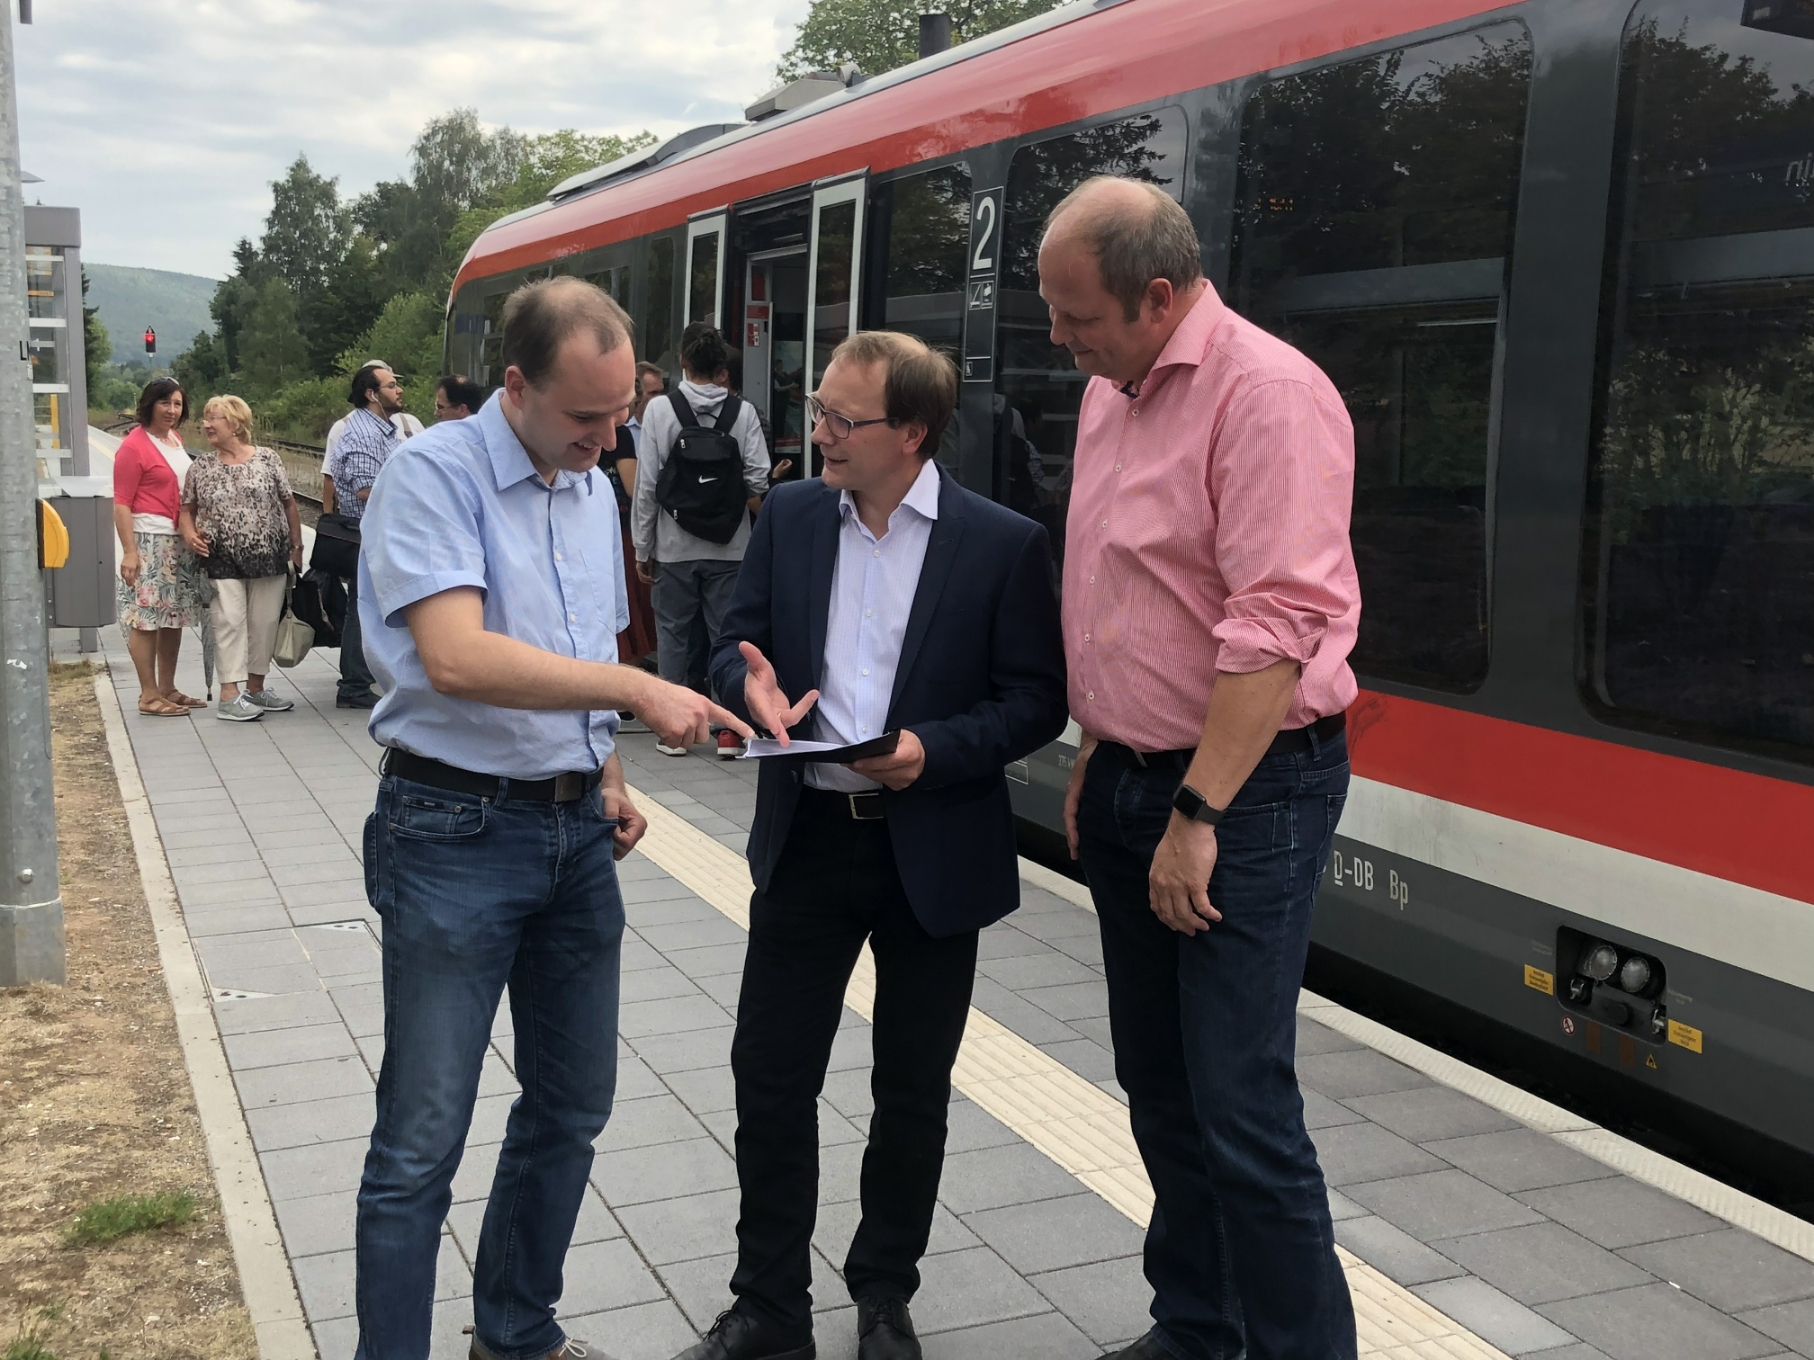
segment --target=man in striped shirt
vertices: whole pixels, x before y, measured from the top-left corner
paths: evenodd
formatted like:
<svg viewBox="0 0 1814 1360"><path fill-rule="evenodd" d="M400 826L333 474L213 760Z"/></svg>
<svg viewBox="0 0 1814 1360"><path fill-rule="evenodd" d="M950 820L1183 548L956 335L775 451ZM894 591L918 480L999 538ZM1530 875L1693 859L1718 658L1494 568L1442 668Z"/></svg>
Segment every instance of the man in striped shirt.
<svg viewBox="0 0 1814 1360"><path fill-rule="evenodd" d="M324 500L332 494L331 509L348 520L361 521L376 476L405 437L398 420L403 408L403 390L393 371L381 365L367 365L353 376L348 400L354 408L342 424L340 436L330 446L324 465ZM342 633L336 707L371 710L379 698L372 688L372 675L364 655L355 577L346 583L348 604Z"/></svg>
<svg viewBox="0 0 1814 1360"><path fill-rule="evenodd" d="M1081 407L1062 576L1070 709L1083 731L1065 802L1066 833L1090 884L1102 934L1117 1073L1156 1198L1144 1253L1155 1327L1119 1360L1206 1360L1243 1353L1275 1360L1351 1360L1357 1349L1354 1315L1334 1245L1325 1185L1305 1124L1294 1069L1295 1008L1310 936L1312 905L1349 781L1343 713L1358 691L1348 664L1361 605L1348 532L1354 461L1352 429L1339 392L1305 356L1229 311L1202 275L1198 239L1184 210L1154 185L1107 178L1086 182L1052 212L1041 247L1040 276L1053 336L1091 377Z"/></svg>

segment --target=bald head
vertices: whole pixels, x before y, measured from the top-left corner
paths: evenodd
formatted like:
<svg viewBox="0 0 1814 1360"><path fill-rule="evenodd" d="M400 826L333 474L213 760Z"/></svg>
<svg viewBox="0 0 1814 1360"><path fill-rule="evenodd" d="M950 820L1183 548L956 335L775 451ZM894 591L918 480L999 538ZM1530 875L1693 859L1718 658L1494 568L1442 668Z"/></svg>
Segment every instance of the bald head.
<svg viewBox="0 0 1814 1360"><path fill-rule="evenodd" d="M1061 245L1078 247L1095 257L1104 289L1120 301L1129 322L1136 319L1152 281L1164 279L1178 295L1189 291L1202 277L1200 245L1194 226L1180 205L1154 184L1126 178L1099 175L1086 181L1062 200L1047 217L1042 245L1042 259L1048 246Z"/></svg>

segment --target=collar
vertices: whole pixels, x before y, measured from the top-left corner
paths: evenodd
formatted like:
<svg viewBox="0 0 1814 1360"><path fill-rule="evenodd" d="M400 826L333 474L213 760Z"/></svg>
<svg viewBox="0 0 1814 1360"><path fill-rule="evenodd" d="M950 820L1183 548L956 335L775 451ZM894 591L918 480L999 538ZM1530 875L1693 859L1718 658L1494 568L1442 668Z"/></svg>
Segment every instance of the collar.
<svg viewBox="0 0 1814 1360"><path fill-rule="evenodd" d="M380 426L388 437L395 438L398 433L398 423L394 420L380 416L368 407L357 407L348 420L363 415Z"/></svg>
<svg viewBox="0 0 1814 1360"><path fill-rule="evenodd" d="M503 388L490 397L474 420L478 423L482 440L493 471L496 488L500 493L526 479L533 479L547 490L559 491L578 484L583 477L589 492L591 488L591 473L577 474L564 469L558 470L552 486L544 481L501 410Z"/></svg>
<svg viewBox="0 0 1814 1360"><path fill-rule="evenodd" d="M1212 283L1205 279L1203 293L1174 331L1145 377L1140 381L1119 386L1117 390L1131 401L1151 391L1156 377L1171 367L1199 367L1207 356L1210 340L1229 310Z"/></svg>
<svg viewBox="0 0 1814 1360"><path fill-rule="evenodd" d="M904 507L912 509L925 519L936 522L939 517L940 476L935 457L924 460L921 470L897 510ZM849 490L840 491L839 505L841 518L856 515L857 511L854 500ZM889 520L892 526L893 520L892 513Z"/></svg>

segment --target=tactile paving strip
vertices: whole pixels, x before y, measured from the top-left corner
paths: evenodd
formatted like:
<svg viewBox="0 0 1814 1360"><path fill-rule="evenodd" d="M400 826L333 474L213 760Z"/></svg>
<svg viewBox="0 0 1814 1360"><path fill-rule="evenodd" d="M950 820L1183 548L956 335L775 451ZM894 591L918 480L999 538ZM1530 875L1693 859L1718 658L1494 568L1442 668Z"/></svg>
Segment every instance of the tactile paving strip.
<svg viewBox="0 0 1814 1360"><path fill-rule="evenodd" d="M1125 1106L978 1009L971 1009L952 1079L959 1090L1136 1223L1146 1225L1154 1198L1132 1135ZM1359 1354L1381 1360L1509 1360L1505 1355L1344 1249L1337 1247L1356 1310ZM651 826L639 848L651 861L747 931L751 885L745 860L649 796L629 791ZM872 1016L875 986L873 960L866 946L847 989L846 1003L866 1020Z"/></svg>

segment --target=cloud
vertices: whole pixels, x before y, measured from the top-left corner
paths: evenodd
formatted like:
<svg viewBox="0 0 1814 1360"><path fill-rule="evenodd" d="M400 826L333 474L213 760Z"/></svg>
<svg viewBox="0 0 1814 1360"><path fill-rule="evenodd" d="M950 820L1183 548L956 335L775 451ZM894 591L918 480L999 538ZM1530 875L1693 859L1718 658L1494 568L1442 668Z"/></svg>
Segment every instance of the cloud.
<svg viewBox="0 0 1814 1360"><path fill-rule="evenodd" d="M300 152L350 196L406 171L408 146L426 120L456 106L474 106L483 122L535 133L571 126L590 133L651 131L665 136L699 123L739 119L742 107L769 86L777 58L806 12L803 0L400 0L368 8L309 0L42 0L32 26L14 29L24 165L46 181L32 196L82 210L85 258L224 277L235 240L260 233L272 182Z"/></svg>

